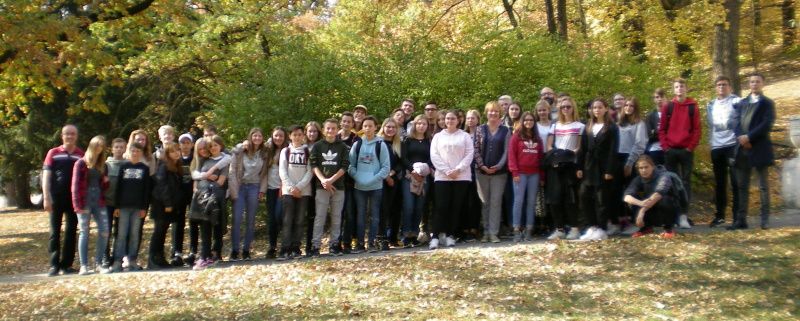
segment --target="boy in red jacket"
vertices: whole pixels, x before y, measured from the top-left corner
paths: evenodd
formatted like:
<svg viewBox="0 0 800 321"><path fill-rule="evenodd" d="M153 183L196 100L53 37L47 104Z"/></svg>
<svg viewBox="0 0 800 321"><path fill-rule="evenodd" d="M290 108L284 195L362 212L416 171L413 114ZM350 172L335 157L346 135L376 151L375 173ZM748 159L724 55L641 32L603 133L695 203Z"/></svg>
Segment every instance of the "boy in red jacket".
<svg viewBox="0 0 800 321"><path fill-rule="evenodd" d="M698 144L701 137L701 128L700 117L697 102L693 99L687 96L688 87L685 80L680 78L673 81L673 89L675 96L670 102L661 106L661 116L659 127L659 140L662 148L665 152L665 167L680 176L689 197L691 198L691 174L693 167L693 153ZM686 216L688 209L680 209L679 224L681 228L687 229L691 227Z"/></svg>

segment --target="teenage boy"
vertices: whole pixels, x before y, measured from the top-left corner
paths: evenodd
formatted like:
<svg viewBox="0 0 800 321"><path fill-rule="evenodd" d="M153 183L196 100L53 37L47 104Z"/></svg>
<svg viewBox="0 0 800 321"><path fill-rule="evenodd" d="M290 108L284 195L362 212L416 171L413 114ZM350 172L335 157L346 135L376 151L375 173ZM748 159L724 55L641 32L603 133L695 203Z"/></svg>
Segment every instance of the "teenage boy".
<svg viewBox="0 0 800 321"><path fill-rule="evenodd" d="M160 144L156 146L153 157L157 160L161 160L161 152L166 143L173 143L175 139L175 130L172 126L168 125L162 125L158 130Z"/></svg>
<svg viewBox="0 0 800 321"><path fill-rule="evenodd" d="M340 225L345 199L345 183L343 178L349 165L349 147L337 137L338 126L336 119L328 119L323 124L324 139L317 142L310 148L310 164L316 178L314 182L316 186L315 206L316 212L314 223L311 253L307 253L308 256L318 256L322 236L329 210L331 219L329 245L330 255L342 255L338 242L340 237Z"/></svg>
<svg viewBox="0 0 800 321"><path fill-rule="evenodd" d="M404 99L401 103L400 109L403 111L404 115L404 121L402 125L403 127L407 128L409 123L413 120L414 117L415 105L414 101L410 99Z"/></svg>
<svg viewBox="0 0 800 321"><path fill-rule="evenodd" d="M110 235L106 249L106 260L103 265L104 268L110 268L110 265L114 263L112 254L113 250L111 247L113 238L114 240L118 232L118 218L114 217L114 212L116 208L116 188L118 180L120 166L126 161L123 156L126 150L127 142L122 138L115 138L112 142L111 154L106 161L106 165L107 175L109 179L109 186L104 196L107 209L109 228Z"/></svg>
<svg viewBox="0 0 800 321"><path fill-rule="evenodd" d="M137 265L138 247L141 231L141 222L145 217L149 202L151 187L151 178L149 174L149 168L142 160L144 146L138 143L134 143L129 146L129 161L124 163L120 166L116 192L117 208L114 212L114 216L119 218L119 227L115 242L113 272L121 272L123 258L127 256L128 268L131 272L142 269Z"/></svg>
<svg viewBox="0 0 800 321"><path fill-rule="evenodd" d="M47 276L56 276L61 272L65 274L78 273L72 266L75 257L76 245L76 235L78 220L72 205L71 184L74 163L84 156L84 152L76 145L78 137L78 128L71 124L64 126L61 130L62 145L49 150L44 160L42 176L43 204L45 211L49 212L50 232L48 251L50 256L50 268ZM61 227L65 217L66 223L64 234L63 243L61 241Z"/></svg>
<svg viewBox="0 0 800 321"><path fill-rule="evenodd" d="M734 223L728 229L747 229L747 221L746 221L749 202L749 190L751 174L754 168L758 175L761 206L760 211L760 224L762 229L767 229L770 207L768 179L768 167L774 164L774 153L770 136L770 132L775 120L775 109L774 102L763 94L763 90L765 79L763 75L758 73L753 73L748 78L748 84L751 94L735 105L736 114L735 127L735 133L738 143L734 167L738 186L739 195L736 215L734 217Z"/></svg>
<svg viewBox="0 0 800 321"><path fill-rule="evenodd" d="M654 109L647 114L645 119L645 123L648 135L648 141L647 146L645 149L645 153L653 159L656 165L664 165L664 154L659 139L659 127L661 116L661 106L663 105L665 97L665 91L661 87L654 90L653 97Z"/></svg>
<svg viewBox="0 0 800 321"><path fill-rule="evenodd" d="M304 128L298 125L294 125L289 128L291 144L280 151L279 168L279 174L281 181L283 217L283 237L279 259L300 258L300 245L304 230L303 223L311 195L311 186L312 172L309 162L309 150L305 142Z"/></svg>
<svg viewBox="0 0 800 321"><path fill-rule="evenodd" d="M180 188L181 192L180 202L176 211L176 221L172 233L172 257L169 263L173 266L180 267L184 265L183 254L183 243L185 232L186 217L187 209L191 201L193 194L193 181L191 175L190 165L193 158L194 139L190 133L185 133L180 136L178 140L181 156L182 171L183 175ZM197 237L199 233L199 227L196 223L190 223L190 231L195 231L189 235L194 235L195 244L197 244Z"/></svg>
<svg viewBox="0 0 800 321"><path fill-rule="evenodd" d="M697 102L693 99L687 96L688 88L685 79L675 79L673 83L673 90L675 97L668 103L663 105L661 109L661 117L659 125L659 138L662 148L665 152L665 165L668 170L678 174L682 181L688 196L691 200L691 175L693 168L693 153L698 144L701 137L701 130L700 117ZM691 228L687 215L688 209L682 209L678 221L681 228L686 229Z"/></svg>
<svg viewBox="0 0 800 321"><path fill-rule="evenodd" d="M366 106L362 105L356 105L354 108L353 113L353 117L354 123L353 127L355 132L360 132L362 128L362 123L364 119L367 115L367 110Z"/></svg>
<svg viewBox="0 0 800 321"><path fill-rule="evenodd" d="M342 220L340 237L341 245L341 249L344 254L350 254L352 250L352 240L355 236L356 228L355 216L354 181L349 175L344 178L344 188L345 194L344 209L341 216ZM353 130L354 120L354 115L349 112L343 112L340 123L339 138L348 148L352 147L355 142L361 139Z"/></svg>
<svg viewBox="0 0 800 321"><path fill-rule="evenodd" d="M438 106L436 102L432 101L427 101L424 106L424 114L429 126L427 127L428 137L432 137L435 132L436 126L438 119ZM411 125L410 121L406 128L406 133L410 133L412 128L411 129Z"/></svg>
<svg viewBox="0 0 800 321"><path fill-rule="evenodd" d="M730 184L733 195L732 213L736 214L738 201L738 193L736 181L730 162L734 157L734 153L737 142L734 131L735 121L734 105L739 102L740 98L732 93L730 78L723 76L718 76L715 81L716 98L707 104L707 119L708 127L711 131L709 137L711 148L711 156L713 172L715 180L714 188L715 192L715 217L710 224L712 228L725 222L725 213L727 205L727 185Z"/></svg>

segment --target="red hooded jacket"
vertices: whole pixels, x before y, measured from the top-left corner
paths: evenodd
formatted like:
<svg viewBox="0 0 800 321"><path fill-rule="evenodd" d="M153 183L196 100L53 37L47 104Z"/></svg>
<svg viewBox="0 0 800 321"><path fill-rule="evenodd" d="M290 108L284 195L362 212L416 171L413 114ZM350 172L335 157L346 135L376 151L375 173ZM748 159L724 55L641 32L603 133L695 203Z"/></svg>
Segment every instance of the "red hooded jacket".
<svg viewBox="0 0 800 321"><path fill-rule="evenodd" d="M661 114L659 126L659 139L662 149L666 150L671 149L679 149L684 148L693 151L697 146L701 138L701 130L700 113L697 102L692 99L687 97L683 102L678 102L677 98L673 98L671 102L661 106ZM669 104L673 105L672 113L668 116ZM695 109L690 120L690 108Z"/></svg>

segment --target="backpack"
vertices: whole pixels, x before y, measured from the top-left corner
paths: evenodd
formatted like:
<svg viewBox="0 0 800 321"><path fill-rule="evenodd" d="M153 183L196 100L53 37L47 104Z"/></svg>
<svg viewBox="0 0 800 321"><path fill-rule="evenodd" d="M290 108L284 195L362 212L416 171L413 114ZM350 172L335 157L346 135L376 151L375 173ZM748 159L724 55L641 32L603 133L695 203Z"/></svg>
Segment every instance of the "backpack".
<svg viewBox="0 0 800 321"><path fill-rule="evenodd" d="M670 193L678 202L679 207L682 213L686 213L688 209L689 205L688 194L683 183L681 178L675 173L667 170L663 172L671 180L672 186Z"/></svg>
<svg viewBox="0 0 800 321"><path fill-rule="evenodd" d="M665 121L666 128L663 130L667 131L668 130L671 118L674 108L674 103L670 100L667 107L667 111L665 116L666 118L666 123ZM694 105L689 105L689 109L690 125L689 131L693 131L693 121L696 108L697 108L696 104L692 104Z"/></svg>
<svg viewBox="0 0 800 321"><path fill-rule="evenodd" d="M358 160L360 157L360 145L363 140L358 140L353 144L353 148L357 149L356 150L356 163L355 165L357 168ZM377 143L375 144L376 156L378 160L380 160L381 152L381 147L383 143L383 139L378 139Z"/></svg>

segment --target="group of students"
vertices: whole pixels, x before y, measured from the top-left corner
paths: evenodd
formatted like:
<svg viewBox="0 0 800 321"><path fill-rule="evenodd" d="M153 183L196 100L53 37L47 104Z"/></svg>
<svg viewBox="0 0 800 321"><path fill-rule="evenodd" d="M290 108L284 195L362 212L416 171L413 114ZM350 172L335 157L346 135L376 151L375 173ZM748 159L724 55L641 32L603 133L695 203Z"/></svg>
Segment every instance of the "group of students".
<svg viewBox="0 0 800 321"><path fill-rule="evenodd" d="M329 231L327 253L337 255L428 244L429 249L455 245L457 241L498 242L508 232L516 242L531 240L537 234L549 235L547 239L602 240L619 233L637 237L653 233L653 227L663 227L662 237L674 237L673 225L690 228L687 215L693 154L702 136L698 103L687 96L686 82L679 78L673 82L674 99L667 100L662 89L654 91L655 109L644 117L637 99L615 94L612 106L600 97L588 102L588 117L582 122L575 99L546 87L530 112L506 95L487 103L483 111L440 110L433 101L424 104L424 113L414 116L414 101L406 100L383 121L371 116L362 104L334 119L266 131L253 127L244 141L228 149L213 125L205 126L203 138L182 133L175 142L175 129L166 125L158 129L160 144L155 148L144 130L133 131L127 141L118 137L111 142L109 157L104 136L93 136L85 153L76 146L78 128L69 124L62 129L62 145L50 150L45 158L42 182L45 209L51 213L50 274L135 271L145 216L155 222L146 262L149 269L188 265L199 271L222 260L223 236L228 230L227 199L232 205L230 261L251 259L259 201L266 200L269 259L301 258L301 244L307 257L319 256L325 231ZM766 228L769 212L766 173L773 160L769 132L775 117L774 103L762 94L764 76L756 73L747 78L751 94L744 100L731 95L729 78L716 79L717 98L710 102L707 110L715 178L717 211L712 227L724 222L728 181L734 190L734 219L730 229L745 229L750 171L755 168L761 178L762 228ZM89 220L94 219L98 230L94 266L88 265ZM76 225L80 225L80 271L73 270ZM184 229L189 222L189 252L184 256ZM166 235L172 225L171 252L165 252ZM61 243L61 224L66 217L65 235Z"/></svg>

